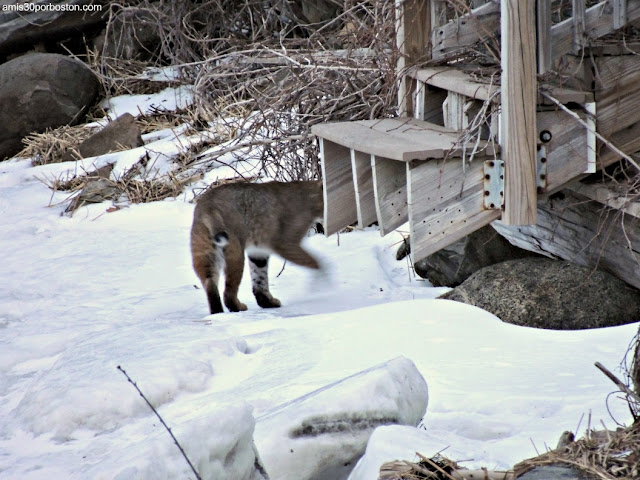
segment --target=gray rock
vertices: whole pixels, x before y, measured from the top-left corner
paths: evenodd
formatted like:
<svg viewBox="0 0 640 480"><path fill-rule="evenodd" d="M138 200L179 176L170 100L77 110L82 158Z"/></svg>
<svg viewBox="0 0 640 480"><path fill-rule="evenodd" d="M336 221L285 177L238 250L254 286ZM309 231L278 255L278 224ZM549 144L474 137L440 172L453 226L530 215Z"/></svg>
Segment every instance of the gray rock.
<svg viewBox="0 0 640 480"><path fill-rule="evenodd" d="M454 287L460 284L475 272L483 267L508 260L538 255L513 245L495 231L491 226L487 225L449 246L415 263L414 267L417 274L421 277L429 280L435 287L444 286Z"/></svg>
<svg viewBox="0 0 640 480"><path fill-rule="evenodd" d="M551 464L551 465L538 466L518 477L518 480L594 480L596 477L589 476L570 466L556 465Z"/></svg>
<svg viewBox="0 0 640 480"><path fill-rule="evenodd" d="M0 57L17 52L24 52L30 50L39 43L52 43L73 35L79 35L101 23L104 23L109 11L106 1L98 0L49 0L45 3L50 9L36 11L35 8L26 9L22 11L2 11L0 18ZM57 8L55 9L50 7L65 5L90 5L88 4L103 5L102 10L87 11ZM0 0L0 7L22 3L14 0ZM24 7L42 6L43 2L24 2Z"/></svg>
<svg viewBox="0 0 640 480"><path fill-rule="evenodd" d="M99 90L99 82L91 70L80 61L58 54L35 53L16 58L0 66L0 126L0 159L12 156L22 149L21 139L31 132L42 132L48 128L53 128L68 124L75 124L82 120L87 109L95 103Z"/></svg>
<svg viewBox="0 0 640 480"><path fill-rule="evenodd" d="M532 327L552 329L586 329L626 324L640 320L640 293L619 279L605 272L561 261L541 257L507 261L483 268L475 273L459 286L441 297L477 306L494 314L506 322Z"/></svg>
<svg viewBox="0 0 640 480"><path fill-rule="evenodd" d="M109 123L103 128L86 139L77 147L73 153L68 153L66 160L78 159L76 157L86 158L100 155L119 150L136 148L144 144L141 135L141 131L135 121L135 117L129 113L125 113Z"/></svg>

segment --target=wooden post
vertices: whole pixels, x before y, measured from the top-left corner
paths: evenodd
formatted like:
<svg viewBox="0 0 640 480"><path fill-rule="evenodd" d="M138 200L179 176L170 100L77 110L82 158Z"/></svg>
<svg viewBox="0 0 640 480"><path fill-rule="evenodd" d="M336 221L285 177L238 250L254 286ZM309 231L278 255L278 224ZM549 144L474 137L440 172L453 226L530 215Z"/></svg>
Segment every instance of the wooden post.
<svg viewBox="0 0 640 480"><path fill-rule="evenodd" d="M506 225L524 225L536 223L537 204L536 158L536 108L537 88L536 69L535 0L501 0L501 65L502 69L501 90L502 119L500 140L502 157L505 163L505 209L502 219Z"/></svg>
<svg viewBox="0 0 640 480"><path fill-rule="evenodd" d="M537 13L536 17L537 25L538 69L537 67L538 74L543 74L550 70L552 61L551 34L552 19L551 4L551 0L537 0Z"/></svg>
<svg viewBox="0 0 640 480"><path fill-rule="evenodd" d="M404 73L408 67L421 59L426 59L430 57L430 34L431 28L429 11L431 2L427 0L396 0L396 39L399 55L396 68L399 74L398 101L398 116L413 116L412 91L415 87L415 81Z"/></svg>

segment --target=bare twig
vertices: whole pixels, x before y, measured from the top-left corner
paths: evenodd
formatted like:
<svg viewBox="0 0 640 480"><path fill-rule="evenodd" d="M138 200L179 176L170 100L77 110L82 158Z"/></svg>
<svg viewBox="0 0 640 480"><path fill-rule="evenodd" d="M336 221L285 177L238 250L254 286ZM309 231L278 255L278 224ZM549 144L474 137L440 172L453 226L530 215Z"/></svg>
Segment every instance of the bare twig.
<svg viewBox="0 0 640 480"><path fill-rule="evenodd" d="M126 378L128 382L132 384L136 390L149 407L159 420L163 426L168 432L192 471L196 477L197 480L201 480L201 478L180 444L171 430L157 411L154 407L149 401L134 381L133 381L122 367L118 365L117 368Z"/></svg>

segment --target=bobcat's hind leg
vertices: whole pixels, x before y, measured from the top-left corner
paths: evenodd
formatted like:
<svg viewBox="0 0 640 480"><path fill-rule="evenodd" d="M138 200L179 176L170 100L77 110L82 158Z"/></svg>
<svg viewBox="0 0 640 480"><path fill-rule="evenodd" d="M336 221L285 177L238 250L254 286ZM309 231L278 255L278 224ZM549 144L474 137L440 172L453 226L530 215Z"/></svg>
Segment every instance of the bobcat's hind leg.
<svg viewBox="0 0 640 480"><path fill-rule="evenodd" d="M222 313L223 308L218 288L220 265L220 252L211 244L208 233L199 225L195 225L192 231L191 239L192 261L194 269L201 282L207 297L209 308L211 314Z"/></svg>
<svg viewBox="0 0 640 480"><path fill-rule="evenodd" d="M252 290L258 304L261 308L276 308L281 306L281 302L272 296L269 290L268 265L269 255L253 255L249 255L250 267L250 271L252 283Z"/></svg>
<svg viewBox="0 0 640 480"><path fill-rule="evenodd" d="M239 300L237 296L243 273L244 267L244 250L237 238L233 237L228 239L228 244L225 248L225 280L224 303L231 312L243 311L247 310L247 306Z"/></svg>

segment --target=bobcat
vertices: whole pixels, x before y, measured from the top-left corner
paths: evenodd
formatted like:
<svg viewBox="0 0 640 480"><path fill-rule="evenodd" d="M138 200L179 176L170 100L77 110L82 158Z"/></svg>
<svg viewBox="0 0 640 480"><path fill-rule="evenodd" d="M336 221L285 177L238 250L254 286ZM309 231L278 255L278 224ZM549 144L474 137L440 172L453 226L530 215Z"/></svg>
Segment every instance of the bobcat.
<svg viewBox="0 0 640 480"><path fill-rule="evenodd" d="M225 267L224 303L231 312L245 311L248 307L237 298L244 268L244 251L248 254L253 293L259 306L263 308L280 307L281 302L270 294L268 279L268 261L270 253L275 253L296 264L314 269L320 269L319 262L299 245L309 228L323 213L323 194L321 181L295 181L297 182L239 183L225 184L210 189L199 198L195 210L191 233L191 248L193 265L206 293L211 314L223 312L218 285L220 268Z"/></svg>

